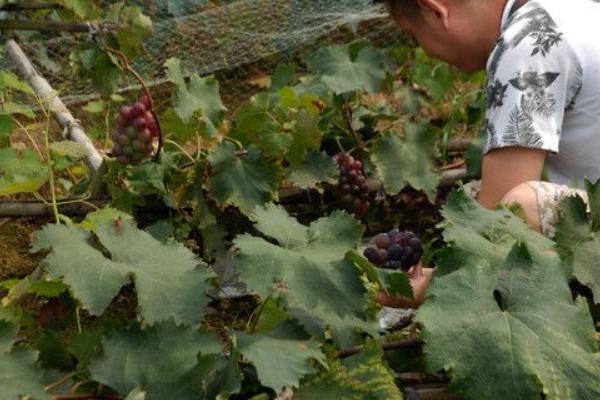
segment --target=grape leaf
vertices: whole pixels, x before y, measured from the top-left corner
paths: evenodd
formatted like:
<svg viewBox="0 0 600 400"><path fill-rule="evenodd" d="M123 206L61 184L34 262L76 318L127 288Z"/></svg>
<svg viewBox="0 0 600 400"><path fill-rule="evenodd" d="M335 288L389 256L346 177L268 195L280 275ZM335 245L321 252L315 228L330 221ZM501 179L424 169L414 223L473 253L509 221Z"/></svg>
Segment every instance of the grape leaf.
<svg viewBox="0 0 600 400"><path fill-rule="evenodd" d="M282 296L288 311L299 320L310 334L321 335L328 326L337 340L344 345L353 343L356 327L368 330L370 326L364 320L362 299L365 291L357 268L351 263L344 260L345 254L356 247L362 235L362 229L359 223L345 212L335 212L331 216L317 220L307 227L297 222L281 207L272 204L262 208L257 208L255 212L256 228L259 232L277 242L277 245L259 237L244 235L238 236L234 243L239 250L236 260L241 279L251 289L264 298Z"/></svg>
<svg viewBox="0 0 600 400"><path fill-rule="evenodd" d="M304 332L301 328L291 321L285 321L268 333L251 335L240 332L236 334L241 353L255 366L260 380L262 384L279 392L286 386L298 386L301 378L314 371L309 361L314 360L325 363L325 356L320 349L320 344Z"/></svg>
<svg viewBox="0 0 600 400"><path fill-rule="evenodd" d="M0 372L0 386L2 389L2 398L9 400L16 400L28 395L35 400L49 399L50 397L45 393L42 378L42 372L36 365L36 352L23 348L13 348L17 338L18 326L10 322L0 319Z"/></svg>
<svg viewBox="0 0 600 400"><path fill-rule="evenodd" d="M290 179L301 188L306 189L314 187L319 183L324 183L335 184L339 177L339 170L335 161L324 152L309 151L302 163L295 168L291 168L290 175Z"/></svg>
<svg viewBox="0 0 600 400"><path fill-rule="evenodd" d="M125 220L133 220L132 216L126 213L116 209L109 207L105 207L88 214L87 214L86 218L78 224L83 228L89 231L93 231L99 228L103 224L108 222L112 222L118 219Z"/></svg>
<svg viewBox="0 0 600 400"><path fill-rule="evenodd" d="M219 374L222 370L213 369L218 361L224 358L220 355L222 347L215 335L201 332L191 327L179 327L171 320L143 330L136 328L119 332L102 340L103 355L92 360L89 368L92 379L110 387L124 396L136 389L145 392L147 400L167 400L176 399L181 400L207 398L204 394L205 387L212 378L208 373Z"/></svg>
<svg viewBox="0 0 600 400"><path fill-rule="evenodd" d="M444 212L446 219L444 237L452 245L439 254L437 270L425 303L418 311L417 321L424 326L423 338L428 369L432 371L447 370L452 377L451 388L468 399L496 398L509 399L539 399L543 391L550 398L599 398L600 384L597 377L600 372L600 356L596 354L598 347L593 338L593 323L583 302L574 301L559 259L551 250L552 242L527 228L524 222L506 210L492 211L484 209L463 193L453 194Z"/></svg>
<svg viewBox="0 0 600 400"><path fill-rule="evenodd" d="M233 126L231 132L231 137L239 141L247 147L253 144L257 146L267 155L274 158L280 158L286 153L291 141L290 136L282 131L279 122L271 113L273 105L271 96L266 93L262 93L253 97L250 102L240 107L236 112L233 119Z"/></svg>
<svg viewBox="0 0 600 400"><path fill-rule="evenodd" d="M309 151L318 151L321 146L321 142L323 134L318 125L319 120L318 117L311 115L307 110L300 110L294 117L294 128L292 131L292 140L285 158L290 162L292 167L299 166L305 159Z"/></svg>
<svg viewBox="0 0 600 400"><path fill-rule="evenodd" d="M223 142L207 157L213 168L213 175L208 182L211 195L218 201L221 206L234 205L247 215L251 213L257 205L262 205L272 200L276 189L277 170L263 159L259 150L254 147L248 149L247 154L237 155L235 146L228 142Z"/></svg>
<svg viewBox="0 0 600 400"><path fill-rule="evenodd" d="M321 48L310 58L309 63L310 69L321 76L321 80L336 94L344 93L359 90L364 90L370 93L377 91L385 77L385 72L383 66L383 55L377 50L369 45L356 51L353 45L346 45L344 46L336 46Z"/></svg>
<svg viewBox="0 0 600 400"><path fill-rule="evenodd" d="M373 340L369 340L360 353L342 361L334 361L328 370L307 379L301 386L299 390L294 391L294 400L332 399L347 400L402 400L403 396L400 390L396 385L393 371L383 362L383 352L377 343Z"/></svg>
<svg viewBox="0 0 600 400"><path fill-rule="evenodd" d="M97 17L97 13L93 2L88 1L74 0L58 0L59 3L63 5L66 9L70 10L76 14L79 18L86 19L93 19Z"/></svg>
<svg viewBox="0 0 600 400"><path fill-rule="evenodd" d="M18 76L11 72L3 71L5 72L0 72L0 91L4 91L6 89L12 89L35 97L35 93L29 84L21 80L20 80Z"/></svg>
<svg viewBox="0 0 600 400"><path fill-rule="evenodd" d="M564 200L561 205L562 216L557 228L555 239L562 257L566 260L572 274L579 282L592 290L596 302L600 303L600 226L595 223L600 217L600 204L596 201L600 186L600 181L594 185L588 182L588 194L591 212L588 217L587 206L580 197L570 197Z"/></svg>
<svg viewBox="0 0 600 400"><path fill-rule="evenodd" d="M175 242L162 243L154 239L147 233L136 228L131 220L119 219L102 223L94 229L95 236L110 258L93 245L91 234L78 226L48 225L38 232L32 251L52 248L52 252L45 260L49 276L55 278L62 277L85 308L93 315L101 315L122 287L133 281L136 287L140 314L149 325L172 318L178 323L197 324L203 319L208 297L204 294L211 288L209 280L213 275L205 265L183 246Z"/></svg>
<svg viewBox="0 0 600 400"><path fill-rule="evenodd" d="M437 186L440 180L440 174L434 163L434 150L432 132L423 124L419 125L408 123L405 127L406 136L403 140L393 132L383 136L375 143L371 159L388 193L396 194L409 185L415 189L424 191L431 202L435 199Z"/></svg>
<svg viewBox="0 0 600 400"><path fill-rule="evenodd" d="M28 149L23 150L20 158L14 149L10 148L0 149L0 196L4 196L19 193L30 193L38 191L49 179L49 169L34 152Z"/></svg>
<svg viewBox="0 0 600 400"><path fill-rule="evenodd" d="M152 34L153 30L152 20L147 16L143 14L141 8L136 6L125 5L125 3L120 2L112 4L108 8L106 19L119 27L112 35L118 43L120 50L126 54L131 60L138 54L142 47L143 41ZM108 54L113 59L115 59L114 55Z"/></svg>
<svg viewBox="0 0 600 400"><path fill-rule="evenodd" d="M0 148L7 147L10 145L10 137L12 133L13 127L13 122L12 115L0 113Z"/></svg>
<svg viewBox="0 0 600 400"><path fill-rule="evenodd" d="M184 123L189 122L196 112L201 111L202 115L202 119L205 123L210 137L215 136L218 128L223 119L226 109L220 97L219 86L218 82L212 77L206 78L202 78L196 74L191 75L189 87L186 83L180 60L175 58L170 58L165 64L168 79L177 86L177 98L175 108L177 113Z"/></svg>

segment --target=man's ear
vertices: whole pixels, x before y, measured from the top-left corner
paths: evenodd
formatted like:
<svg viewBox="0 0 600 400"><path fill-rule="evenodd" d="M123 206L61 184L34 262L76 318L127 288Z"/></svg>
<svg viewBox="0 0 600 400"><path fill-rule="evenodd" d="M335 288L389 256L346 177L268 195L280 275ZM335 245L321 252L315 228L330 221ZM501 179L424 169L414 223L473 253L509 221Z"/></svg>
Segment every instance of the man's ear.
<svg viewBox="0 0 600 400"><path fill-rule="evenodd" d="M435 17L442 24L444 28L448 29L450 24L449 23L449 7L446 0L418 0L418 3L421 9L422 14L425 15L429 13Z"/></svg>

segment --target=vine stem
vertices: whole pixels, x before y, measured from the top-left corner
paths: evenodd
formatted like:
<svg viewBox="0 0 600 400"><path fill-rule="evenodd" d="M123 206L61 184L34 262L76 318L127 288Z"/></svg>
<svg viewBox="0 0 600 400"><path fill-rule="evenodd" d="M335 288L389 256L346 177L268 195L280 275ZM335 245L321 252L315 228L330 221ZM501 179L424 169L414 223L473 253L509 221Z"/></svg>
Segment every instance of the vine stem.
<svg viewBox="0 0 600 400"><path fill-rule="evenodd" d="M176 142L172 140L168 139L164 140L165 145L166 144L169 144L174 146L186 156L189 158L192 163L196 163L197 160L188 152L180 145Z"/></svg>
<svg viewBox="0 0 600 400"><path fill-rule="evenodd" d="M48 385L43 389L46 391L50 391L60 386L66 382L70 379L77 375L77 372L71 372L57 381Z"/></svg>
<svg viewBox="0 0 600 400"><path fill-rule="evenodd" d="M80 314L80 308L78 305L75 309L76 316L76 320L78 332L78 333L80 336L83 332Z"/></svg>
<svg viewBox="0 0 600 400"><path fill-rule="evenodd" d="M363 158L364 148L364 144L356 131L353 126L353 115L352 110L347 100L345 100L344 105L342 109L342 113L346 122L348 129L354 140L357 145L358 152L358 156L361 162L364 162L364 156Z"/></svg>
<svg viewBox="0 0 600 400"><path fill-rule="evenodd" d="M49 182L51 194L51 203L54 216L57 224L60 224L60 217L58 209L56 194L56 189L55 184L53 163L51 157L49 146L50 146L49 140L50 120L50 113L48 112L46 116L46 125L44 131L44 136L46 155L49 168Z"/></svg>
<svg viewBox="0 0 600 400"><path fill-rule="evenodd" d="M154 160L156 163L159 159L164 143L161 125L159 120L156 114L153 109L154 101L149 89L147 85L144 80L139 73L132 68L126 55L122 52L104 45L102 46L102 50L115 55L121 60L123 69L126 71L136 79L142 87L144 92L148 98L150 106L150 110L156 122L158 129L158 147L154 156Z"/></svg>

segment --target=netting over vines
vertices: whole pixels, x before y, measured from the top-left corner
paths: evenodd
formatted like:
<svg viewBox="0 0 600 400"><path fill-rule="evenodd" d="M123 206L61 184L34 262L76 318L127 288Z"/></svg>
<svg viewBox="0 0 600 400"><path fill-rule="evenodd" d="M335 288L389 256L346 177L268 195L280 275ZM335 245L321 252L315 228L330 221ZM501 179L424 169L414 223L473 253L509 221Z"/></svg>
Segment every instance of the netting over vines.
<svg viewBox="0 0 600 400"><path fill-rule="evenodd" d="M135 1L153 21L154 33L144 46L144 54L135 61L134 67L152 84L159 84L165 80L163 64L170 57L180 58L187 73L211 74L224 75L225 91L251 90L249 82L263 73L269 73L278 63L298 61L312 49L324 44L343 43L358 39L368 40L380 45L393 44L399 40L399 34L387 17L384 9L368 0L236 0L232 1L200 0L163 0L141 1ZM67 66L69 54L76 42L72 36L65 35L27 43L23 46L67 103L86 99L95 93L87 83L73 78Z"/></svg>

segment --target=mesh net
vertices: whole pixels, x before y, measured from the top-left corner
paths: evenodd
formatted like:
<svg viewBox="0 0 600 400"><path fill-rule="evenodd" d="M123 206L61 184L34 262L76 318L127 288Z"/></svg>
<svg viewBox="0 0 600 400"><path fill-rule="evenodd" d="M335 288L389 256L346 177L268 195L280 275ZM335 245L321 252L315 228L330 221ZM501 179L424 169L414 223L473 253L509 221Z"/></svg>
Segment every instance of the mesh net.
<svg viewBox="0 0 600 400"><path fill-rule="evenodd" d="M368 0L248 0L222 1L197 0L140 0L131 2L140 6L153 20L154 32L144 45L144 54L133 63L134 68L153 86L165 82L163 63L170 57L180 58L187 74L197 73L201 75L214 74L220 79L224 92L232 98L251 94L262 75L270 73L281 62L291 62L302 66L299 61L316 47L329 44L350 42L359 38L371 41L377 45L384 46L401 40L398 32L388 18L384 9ZM22 41L23 48L39 66L42 73L59 92L67 104L84 101L95 97L93 90L84 80L74 79L67 67L69 54L76 43L72 37L61 36L37 41ZM121 90L133 89L133 82L127 82Z"/></svg>

